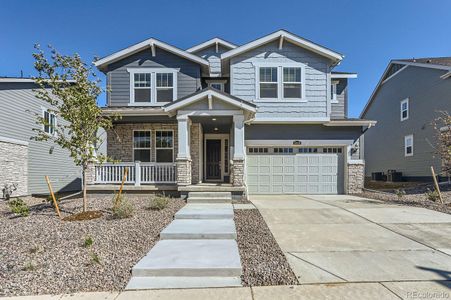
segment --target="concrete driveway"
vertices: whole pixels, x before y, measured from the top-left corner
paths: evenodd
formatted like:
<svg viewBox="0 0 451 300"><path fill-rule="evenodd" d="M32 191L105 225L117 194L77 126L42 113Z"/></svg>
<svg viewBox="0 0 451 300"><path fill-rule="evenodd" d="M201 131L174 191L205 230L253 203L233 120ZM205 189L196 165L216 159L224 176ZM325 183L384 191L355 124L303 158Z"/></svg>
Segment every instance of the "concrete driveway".
<svg viewBox="0 0 451 300"><path fill-rule="evenodd" d="M343 195L324 196L278 195L254 196L250 199L262 214L279 245L284 252L293 270L302 284L353 282L380 282L386 288L392 290L405 290L412 286L412 281L425 281L414 285L423 284L428 286L428 281L440 280L443 287L447 290L451 287L451 215L421 208L393 205L375 200Z"/></svg>

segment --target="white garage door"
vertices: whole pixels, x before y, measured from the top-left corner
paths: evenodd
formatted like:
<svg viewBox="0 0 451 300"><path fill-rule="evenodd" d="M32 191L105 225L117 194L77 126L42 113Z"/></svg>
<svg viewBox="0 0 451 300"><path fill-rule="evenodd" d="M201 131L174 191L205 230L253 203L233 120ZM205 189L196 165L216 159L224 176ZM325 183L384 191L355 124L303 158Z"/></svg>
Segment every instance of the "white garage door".
<svg viewBox="0 0 451 300"><path fill-rule="evenodd" d="M338 168L341 161L342 154L279 154L275 155L271 154L248 154L246 159L247 161L247 184L249 194L278 194L289 193L312 194L336 194L342 192L342 180L339 180L340 172L342 168Z"/></svg>

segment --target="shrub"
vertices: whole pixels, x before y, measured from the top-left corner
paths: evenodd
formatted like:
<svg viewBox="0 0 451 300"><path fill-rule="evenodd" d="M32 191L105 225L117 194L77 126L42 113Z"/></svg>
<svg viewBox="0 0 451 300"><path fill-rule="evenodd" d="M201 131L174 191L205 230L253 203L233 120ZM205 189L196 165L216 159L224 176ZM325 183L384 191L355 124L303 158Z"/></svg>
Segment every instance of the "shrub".
<svg viewBox="0 0 451 300"><path fill-rule="evenodd" d="M438 199L439 201L439 195L437 191L435 190L433 190L433 191L428 188L426 194L425 192L426 197L428 200L436 202Z"/></svg>
<svg viewBox="0 0 451 300"><path fill-rule="evenodd" d="M86 248L88 248L92 246L93 244L93 239L89 236L87 236L84 241L83 247L84 246Z"/></svg>
<svg viewBox="0 0 451 300"><path fill-rule="evenodd" d="M96 263L97 264L101 264L100 258L97 253L93 252L90 252L91 262L92 264Z"/></svg>
<svg viewBox="0 0 451 300"><path fill-rule="evenodd" d="M167 206L169 202L169 198L163 195L159 195L151 199L151 202L150 209L155 210L161 210L167 207Z"/></svg>
<svg viewBox="0 0 451 300"><path fill-rule="evenodd" d="M124 194L121 194L118 199L116 193L113 199L113 217L117 219L119 219L128 218L132 216L134 211L133 206L132 204Z"/></svg>
<svg viewBox="0 0 451 300"><path fill-rule="evenodd" d="M26 263L23 268L24 271L33 271L37 269L37 266L32 262L30 261Z"/></svg>
<svg viewBox="0 0 451 300"><path fill-rule="evenodd" d="M25 202L20 198L16 198L18 199L10 200L8 204L10 208L12 213L25 217L29 215L29 208Z"/></svg>
<svg viewBox="0 0 451 300"><path fill-rule="evenodd" d="M406 193L404 189L396 189L395 192L396 196L397 194L398 199L401 199L405 194L406 196Z"/></svg>

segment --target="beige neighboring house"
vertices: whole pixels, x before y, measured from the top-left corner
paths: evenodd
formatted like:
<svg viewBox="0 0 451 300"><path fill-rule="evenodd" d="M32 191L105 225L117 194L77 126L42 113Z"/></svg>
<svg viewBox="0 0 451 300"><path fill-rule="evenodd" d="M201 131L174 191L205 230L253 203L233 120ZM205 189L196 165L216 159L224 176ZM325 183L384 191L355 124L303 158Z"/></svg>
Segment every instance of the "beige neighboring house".
<svg viewBox="0 0 451 300"><path fill-rule="evenodd" d="M36 119L36 113L48 119L52 125L65 120L58 120L55 116L48 112L49 107L48 103L35 97L33 90L39 88L31 78L0 77L0 102L3 108L3 113L0 119L0 190L4 188L5 184L17 186L17 190L13 192L12 197L36 194L48 194L48 188L44 177L48 175L53 183L53 187L56 192L62 192L77 191L81 189L80 168L75 166L67 151L62 149L51 141L45 142L40 142L29 139L34 135L33 128L37 128ZM53 129L49 126L43 129L50 134L54 134ZM0 191L0 198L4 195Z"/></svg>

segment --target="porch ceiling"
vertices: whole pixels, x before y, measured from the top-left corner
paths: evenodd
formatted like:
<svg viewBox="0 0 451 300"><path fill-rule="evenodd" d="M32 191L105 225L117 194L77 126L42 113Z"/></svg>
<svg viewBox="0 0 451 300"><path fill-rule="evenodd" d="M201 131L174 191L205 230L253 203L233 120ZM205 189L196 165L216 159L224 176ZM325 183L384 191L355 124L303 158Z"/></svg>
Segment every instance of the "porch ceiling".
<svg viewBox="0 0 451 300"><path fill-rule="evenodd" d="M191 118L192 122L202 124L203 132L206 133L230 133L231 127L232 127L233 121L232 117L228 116L213 116L215 117L207 116L194 116L192 117Z"/></svg>

